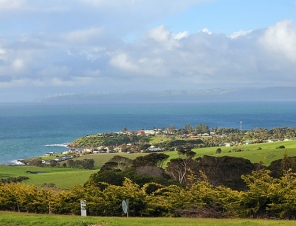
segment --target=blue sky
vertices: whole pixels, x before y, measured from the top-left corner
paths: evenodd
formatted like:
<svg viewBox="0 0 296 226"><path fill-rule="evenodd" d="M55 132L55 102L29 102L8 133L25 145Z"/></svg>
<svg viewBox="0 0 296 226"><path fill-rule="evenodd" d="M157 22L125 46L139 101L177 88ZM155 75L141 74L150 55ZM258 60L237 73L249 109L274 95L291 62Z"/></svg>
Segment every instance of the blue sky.
<svg viewBox="0 0 296 226"><path fill-rule="evenodd" d="M62 0L0 0L0 102L17 102L30 101L42 97L64 94L139 91L183 90L240 87L259 87L296 85L296 0L172 0Z"/></svg>

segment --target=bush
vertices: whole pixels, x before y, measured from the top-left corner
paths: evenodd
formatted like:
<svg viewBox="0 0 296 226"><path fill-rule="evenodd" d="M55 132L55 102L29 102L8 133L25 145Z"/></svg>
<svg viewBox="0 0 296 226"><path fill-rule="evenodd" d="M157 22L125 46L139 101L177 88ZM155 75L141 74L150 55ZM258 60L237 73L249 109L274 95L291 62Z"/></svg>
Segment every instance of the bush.
<svg viewBox="0 0 296 226"><path fill-rule="evenodd" d="M27 180L30 178L25 176L24 176L21 176L17 177L9 177L5 179L1 179L2 182L5 183L10 183L15 182L13 183L19 182L23 182L21 181Z"/></svg>
<svg viewBox="0 0 296 226"><path fill-rule="evenodd" d="M217 148L216 150L216 154L220 154L222 151L222 149L221 148Z"/></svg>

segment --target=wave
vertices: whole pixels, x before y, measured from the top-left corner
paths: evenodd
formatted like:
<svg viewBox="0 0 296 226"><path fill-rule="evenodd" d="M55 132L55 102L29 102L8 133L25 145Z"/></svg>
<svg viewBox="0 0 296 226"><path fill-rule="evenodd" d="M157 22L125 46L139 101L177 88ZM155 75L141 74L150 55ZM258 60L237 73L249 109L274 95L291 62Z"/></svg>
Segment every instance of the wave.
<svg viewBox="0 0 296 226"><path fill-rule="evenodd" d="M26 165L21 161L23 160L13 160L9 162L9 165Z"/></svg>
<svg viewBox="0 0 296 226"><path fill-rule="evenodd" d="M47 144L44 146L49 147L68 147L69 143L64 143L60 144Z"/></svg>

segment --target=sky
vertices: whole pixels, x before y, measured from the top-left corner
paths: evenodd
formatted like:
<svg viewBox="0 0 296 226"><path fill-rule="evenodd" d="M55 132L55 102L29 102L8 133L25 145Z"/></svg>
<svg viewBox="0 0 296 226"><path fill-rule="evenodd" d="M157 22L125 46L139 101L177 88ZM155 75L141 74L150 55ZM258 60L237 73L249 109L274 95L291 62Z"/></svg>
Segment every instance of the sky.
<svg viewBox="0 0 296 226"><path fill-rule="evenodd" d="M296 0L147 0L0 0L0 102L26 102L50 96L86 93L114 93L138 91L195 90L218 88L262 87L279 86L296 86Z"/></svg>

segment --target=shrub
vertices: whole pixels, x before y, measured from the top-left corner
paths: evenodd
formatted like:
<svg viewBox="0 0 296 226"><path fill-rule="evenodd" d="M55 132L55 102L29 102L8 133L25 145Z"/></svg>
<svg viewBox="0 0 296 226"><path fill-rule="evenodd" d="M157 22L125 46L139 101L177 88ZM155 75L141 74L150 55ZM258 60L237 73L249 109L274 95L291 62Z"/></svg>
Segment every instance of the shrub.
<svg viewBox="0 0 296 226"><path fill-rule="evenodd" d="M222 149L221 148L217 148L216 150L216 154L220 154L222 151Z"/></svg>

